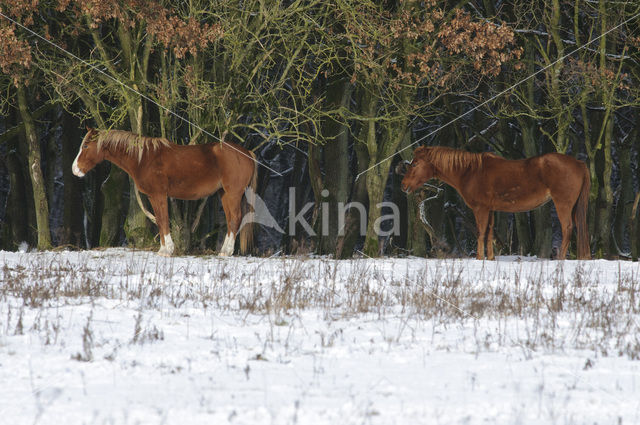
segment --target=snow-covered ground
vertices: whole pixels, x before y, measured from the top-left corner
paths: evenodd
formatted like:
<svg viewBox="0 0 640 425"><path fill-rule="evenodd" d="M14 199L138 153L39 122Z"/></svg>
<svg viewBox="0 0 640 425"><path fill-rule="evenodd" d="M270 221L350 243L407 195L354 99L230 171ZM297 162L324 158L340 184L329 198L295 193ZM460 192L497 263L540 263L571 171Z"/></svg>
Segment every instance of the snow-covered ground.
<svg viewBox="0 0 640 425"><path fill-rule="evenodd" d="M102 251L26 253L0 252L0 424L559 424L640 424L640 263L605 261L552 261L503 257L491 263L472 260L379 259L331 260L322 258L182 257L164 259L150 252L113 249Z"/></svg>

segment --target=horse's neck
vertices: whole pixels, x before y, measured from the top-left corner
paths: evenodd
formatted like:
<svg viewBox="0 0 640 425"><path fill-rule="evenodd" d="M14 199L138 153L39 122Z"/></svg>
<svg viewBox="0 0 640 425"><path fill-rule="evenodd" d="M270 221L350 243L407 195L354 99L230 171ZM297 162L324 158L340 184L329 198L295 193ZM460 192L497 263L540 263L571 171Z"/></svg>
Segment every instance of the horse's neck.
<svg viewBox="0 0 640 425"><path fill-rule="evenodd" d="M456 167L448 168L444 173L441 168L436 168L436 173L435 177L440 180L451 186L459 192L460 192L462 188L462 183L461 185L462 177L469 171L464 167L460 168Z"/></svg>
<svg viewBox="0 0 640 425"><path fill-rule="evenodd" d="M113 148L109 148L104 151L105 159L111 162L116 165L123 170L132 177L134 177L136 172L138 163L137 158L132 155L119 151L112 151Z"/></svg>

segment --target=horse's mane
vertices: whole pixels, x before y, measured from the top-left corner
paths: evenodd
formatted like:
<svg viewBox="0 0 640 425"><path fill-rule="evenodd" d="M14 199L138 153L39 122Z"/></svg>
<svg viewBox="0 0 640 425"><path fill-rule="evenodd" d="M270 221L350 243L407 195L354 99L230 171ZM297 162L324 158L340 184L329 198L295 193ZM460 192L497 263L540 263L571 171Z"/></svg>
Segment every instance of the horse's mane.
<svg viewBox="0 0 640 425"><path fill-rule="evenodd" d="M438 146L432 147L420 147L414 152L415 157L421 158L431 163L442 172L446 172L457 169L471 169L473 170L481 168L484 154L480 153L473 153L451 148Z"/></svg>
<svg viewBox="0 0 640 425"><path fill-rule="evenodd" d="M165 138L142 136L128 131L120 130L98 130L96 138L99 151L103 146L112 149L122 150L127 154L137 156L138 162L141 161L144 151L147 149L155 150L162 146L169 146L173 144Z"/></svg>

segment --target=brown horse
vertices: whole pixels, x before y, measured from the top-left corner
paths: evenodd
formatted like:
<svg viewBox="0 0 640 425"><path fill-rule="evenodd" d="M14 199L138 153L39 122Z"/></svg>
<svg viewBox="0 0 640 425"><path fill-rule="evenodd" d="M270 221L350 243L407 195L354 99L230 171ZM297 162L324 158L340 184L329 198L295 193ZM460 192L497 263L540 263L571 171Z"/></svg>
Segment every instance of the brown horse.
<svg viewBox="0 0 640 425"><path fill-rule="evenodd" d="M563 236L558 258L565 259L574 223L577 227L578 259L590 259L590 250L586 218L590 188L590 175L585 163L567 155L552 153L521 160L507 160L490 153L477 154L443 147L420 147L415 150L413 159L404 170L398 170L404 177L401 184L402 190L408 193L414 191L433 178L443 181L457 190L474 214L478 231L477 258L483 260L486 237L487 259L493 259L493 233L494 211L513 212L522 212L534 209L553 199L561 226Z"/></svg>
<svg viewBox="0 0 640 425"><path fill-rule="evenodd" d="M130 132L118 130L99 130L88 128L72 167L73 173L80 178L103 160L108 160L124 170L134 181L137 188L148 196L155 214L160 236L161 245L158 255L171 256L175 248L170 233L167 197L189 200L195 200L211 195L222 188L221 198L227 224L227 233L219 255L224 256L232 255L242 216L242 197L249 186L248 194L255 194L257 178L257 164L254 153L229 142L194 145L177 145L166 139L140 136ZM240 251L246 253L252 241L253 230L248 223L240 232Z"/></svg>

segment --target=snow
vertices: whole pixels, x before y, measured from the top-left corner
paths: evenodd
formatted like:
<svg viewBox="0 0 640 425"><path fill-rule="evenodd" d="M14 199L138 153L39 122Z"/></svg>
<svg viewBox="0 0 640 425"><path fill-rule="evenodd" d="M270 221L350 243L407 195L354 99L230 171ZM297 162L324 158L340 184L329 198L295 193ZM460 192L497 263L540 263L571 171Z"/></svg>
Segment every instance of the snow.
<svg viewBox="0 0 640 425"><path fill-rule="evenodd" d="M337 261L325 258L183 257L164 258L147 251L112 249L103 251L59 252L0 252L0 424L543 424L640 424L640 264L621 261L554 261L502 256L493 262L462 259L381 258Z"/></svg>

